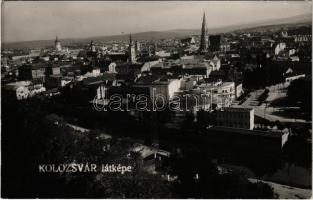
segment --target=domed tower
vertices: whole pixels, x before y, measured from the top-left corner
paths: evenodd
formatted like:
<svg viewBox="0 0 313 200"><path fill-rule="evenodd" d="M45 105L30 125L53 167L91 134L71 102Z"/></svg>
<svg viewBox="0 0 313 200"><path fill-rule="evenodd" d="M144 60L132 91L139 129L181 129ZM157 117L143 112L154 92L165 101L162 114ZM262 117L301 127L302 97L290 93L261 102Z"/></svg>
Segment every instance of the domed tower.
<svg viewBox="0 0 313 200"><path fill-rule="evenodd" d="M60 41L59 42L58 36L56 36L55 45L55 50L57 51L61 51L62 49Z"/></svg>

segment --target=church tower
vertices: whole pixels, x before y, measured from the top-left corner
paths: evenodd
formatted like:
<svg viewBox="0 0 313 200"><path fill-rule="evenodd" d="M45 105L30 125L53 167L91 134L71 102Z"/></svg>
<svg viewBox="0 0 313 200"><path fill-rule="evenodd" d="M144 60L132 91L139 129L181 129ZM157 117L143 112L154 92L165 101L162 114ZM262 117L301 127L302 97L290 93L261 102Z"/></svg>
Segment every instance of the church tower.
<svg viewBox="0 0 313 200"><path fill-rule="evenodd" d="M131 35L130 33L129 40L129 62L131 63L135 63L136 61L136 50L134 44L133 44Z"/></svg>
<svg viewBox="0 0 313 200"><path fill-rule="evenodd" d="M60 41L58 40L58 36L56 36L55 45L55 50L57 51L61 51L62 49Z"/></svg>
<svg viewBox="0 0 313 200"><path fill-rule="evenodd" d="M200 40L199 53L203 53L207 52L208 44L208 31L206 23L205 14L204 12L203 17L201 32L201 36Z"/></svg>
<svg viewBox="0 0 313 200"><path fill-rule="evenodd" d="M135 45L136 52L140 52L141 51L141 47L140 42L136 40Z"/></svg>
<svg viewBox="0 0 313 200"><path fill-rule="evenodd" d="M90 46L89 49L90 47L89 51L92 52L96 52L96 47L93 41L90 42Z"/></svg>

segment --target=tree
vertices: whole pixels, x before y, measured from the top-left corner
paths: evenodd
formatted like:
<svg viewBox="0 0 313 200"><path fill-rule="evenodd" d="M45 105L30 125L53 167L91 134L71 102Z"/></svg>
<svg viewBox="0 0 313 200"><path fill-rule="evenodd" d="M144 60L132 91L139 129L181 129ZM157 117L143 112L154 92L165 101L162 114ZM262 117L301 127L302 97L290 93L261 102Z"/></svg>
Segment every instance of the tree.
<svg viewBox="0 0 313 200"><path fill-rule="evenodd" d="M298 79L291 82L287 92L288 99L291 103L296 104L298 103L296 102L300 102L300 106L302 110L306 112L311 113L312 107L312 82L306 79Z"/></svg>
<svg viewBox="0 0 313 200"><path fill-rule="evenodd" d="M186 155L182 157L179 156L173 157L170 163L171 169L170 174L178 176L178 180L175 185L175 191L180 198L272 198L275 196L272 188L266 184L262 183L252 183L244 176L233 173L220 174L217 169L217 166L211 162L205 155L196 154L194 155Z"/></svg>

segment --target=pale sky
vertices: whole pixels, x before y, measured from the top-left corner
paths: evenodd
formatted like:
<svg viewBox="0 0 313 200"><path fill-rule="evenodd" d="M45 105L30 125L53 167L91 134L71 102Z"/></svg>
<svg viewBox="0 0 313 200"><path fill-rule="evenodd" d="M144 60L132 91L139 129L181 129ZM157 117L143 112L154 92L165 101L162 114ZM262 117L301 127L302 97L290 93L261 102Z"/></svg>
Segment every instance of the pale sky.
<svg viewBox="0 0 313 200"><path fill-rule="evenodd" d="M95 36L116 35L114 34L129 33L177 29L200 29L203 13L205 10L208 28L225 27L225 26L248 23L261 20L284 18L292 16L304 14L312 12L312 2L304 1L287 2L267 1L238 1L230 2L210 1L206 2L184 1L177 2L173 1L149 2L142 1L132 2L126 2L94 1L90 2L80 1L51 1L41 2L28 1L24 2L20 1L10 2L2 2L2 40L6 42L18 41L39 40L54 39L57 34L61 38L79 38Z"/></svg>

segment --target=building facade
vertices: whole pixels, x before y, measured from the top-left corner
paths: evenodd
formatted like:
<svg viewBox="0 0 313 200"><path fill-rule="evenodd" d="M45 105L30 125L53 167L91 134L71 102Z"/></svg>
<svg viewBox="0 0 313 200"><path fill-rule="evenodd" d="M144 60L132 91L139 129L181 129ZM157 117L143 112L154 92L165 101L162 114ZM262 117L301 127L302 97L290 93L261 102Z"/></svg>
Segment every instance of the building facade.
<svg viewBox="0 0 313 200"><path fill-rule="evenodd" d="M209 38L209 49L211 52L220 51L221 37L221 35L211 35Z"/></svg>
<svg viewBox="0 0 313 200"><path fill-rule="evenodd" d="M239 128L253 130L254 126L254 109L250 108L237 108L231 107L233 108L225 108L222 110L218 110L216 114L216 119L217 125L221 126Z"/></svg>

